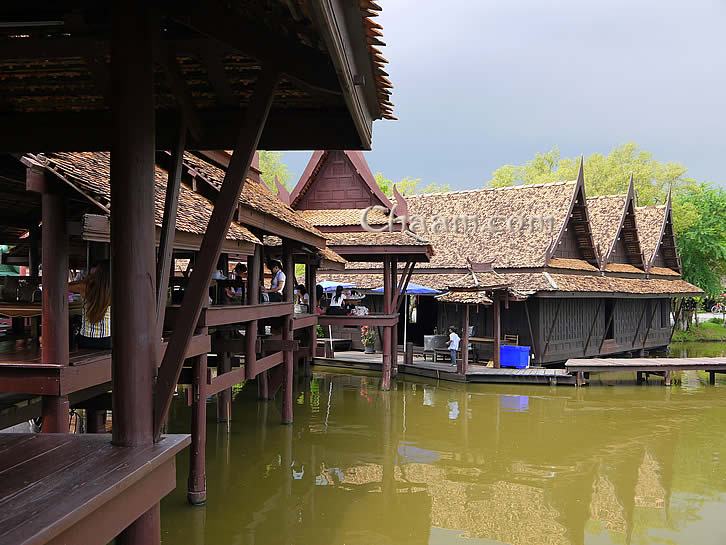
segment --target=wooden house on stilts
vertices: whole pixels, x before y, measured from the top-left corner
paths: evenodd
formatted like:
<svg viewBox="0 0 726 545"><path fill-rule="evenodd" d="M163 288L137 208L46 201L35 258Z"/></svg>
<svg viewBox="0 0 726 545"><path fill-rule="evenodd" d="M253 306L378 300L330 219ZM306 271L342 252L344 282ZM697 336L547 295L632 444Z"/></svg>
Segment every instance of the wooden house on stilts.
<svg viewBox="0 0 726 545"><path fill-rule="evenodd" d="M637 207L632 178L624 195L587 197L585 172L582 163L576 180L544 184L406 196L393 203L381 196L368 167L360 165L360 153L332 151L315 153L293 193L291 205L325 233L331 248L341 253L340 243L350 237L395 236L430 244L434 253L428 262L418 264L411 281L448 293L438 298L420 298L415 325L409 329L409 340L422 345L423 335L445 330L450 324L471 333L474 359L498 361L499 344L507 342L530 346L531 364L556 365L570 358L633 353L665 347L670 342L673 299L700 293L698 288L682 280L671 219L670 197L663 206ZM347 263L345 273L329 273L319 278L349 282L361 290L380 286L379 263Z"/></svg>

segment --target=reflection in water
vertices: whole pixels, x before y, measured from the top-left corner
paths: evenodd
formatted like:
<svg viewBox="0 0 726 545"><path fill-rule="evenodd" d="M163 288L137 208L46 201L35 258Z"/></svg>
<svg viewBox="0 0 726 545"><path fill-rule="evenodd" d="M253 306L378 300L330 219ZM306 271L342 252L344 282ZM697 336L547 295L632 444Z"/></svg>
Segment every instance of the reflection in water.
<svg viewBox="0 0 726 545"><path fill-rule="evenodd" d="M396 392L379 392L377 377L319 374L296 396L295 425L281 426L279 403L256 401L254 388L243 388L235 399L234 420L229 431L210 422L208 442L208 506L199 509L185 505L187 458L179 458L177 490L162 503L163 543L196 545L309 544L510 544L514 545L649 544L713 544L726 542L722 521L726 503L726 400L723 383L708 388L705 375L686 373L677 387L623 385L580 389L493 385L462 385L398 379ZM190 420L187 406L175 405L171 431L185 431Z"/></svg>

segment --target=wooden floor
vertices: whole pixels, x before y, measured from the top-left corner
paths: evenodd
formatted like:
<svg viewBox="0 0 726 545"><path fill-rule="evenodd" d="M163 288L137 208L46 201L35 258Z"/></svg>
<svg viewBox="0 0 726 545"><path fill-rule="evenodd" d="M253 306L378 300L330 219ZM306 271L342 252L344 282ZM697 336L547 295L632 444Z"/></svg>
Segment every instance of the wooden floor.
<svg viewBox="0 0 726 545"><path fill-rule="evenodd" d="M172 490L176 486L175 455L191 442L188 435L169 435L153 446L133 448L113 447L107 434L0 434L0 545L33 545L71 543L90 545L106 545L126 526Z"/></svg>
<svg viewBox="0 0 726 545"><path fill-rule="evenodd" d="M470 365L466 377L458 374L455 368L446 362L433 362L415 358L412 366L404 364L403 356L399 352L398 365L398 374L404 374L457 382L480 383L499 383L560 384L575 385L575 377L565 369L533 368L521 369L514 369L504 368L496 369L479 365ZM334 358L315 358L315 364L332 367L373 371L380 371L382 363L382 354L367 354L357 351L346 352L336 352Z"/></svg>
<svg viewBox="0 0 726 545"><path fill-rule="evenodd" d="M586 372L590 373L599 372L645 371L650 372L689 370L702 370L722 372L726 372L726 358L611 358L571 359L566 362L565 366L568 371L575 372Z"/></svg>

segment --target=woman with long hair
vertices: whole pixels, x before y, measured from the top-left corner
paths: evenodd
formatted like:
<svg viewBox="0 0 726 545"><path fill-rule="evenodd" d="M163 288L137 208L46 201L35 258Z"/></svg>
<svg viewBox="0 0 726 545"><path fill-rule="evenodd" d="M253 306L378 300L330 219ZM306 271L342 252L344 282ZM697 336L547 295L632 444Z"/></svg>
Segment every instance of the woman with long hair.
<svg viewBox="0 0 726 545"><path fill-rule="evenodd" d="M336 288L335 294L331 298L329 306L326 313L330 315L345 315L347 311L346 312L345 305L345 301L347 297L345 293L343 293L343 287L339 284Z"/></svg>
<svg viewBox="0 0 726 545"><path fill-rule="evenodd" d="M111 349L111 284L109 260L103 260L92 267L88 276L84 279L69 286L70 290L81 294L83 301L80 331L78 337L78 344L81 348L104 349Z"/></svg>

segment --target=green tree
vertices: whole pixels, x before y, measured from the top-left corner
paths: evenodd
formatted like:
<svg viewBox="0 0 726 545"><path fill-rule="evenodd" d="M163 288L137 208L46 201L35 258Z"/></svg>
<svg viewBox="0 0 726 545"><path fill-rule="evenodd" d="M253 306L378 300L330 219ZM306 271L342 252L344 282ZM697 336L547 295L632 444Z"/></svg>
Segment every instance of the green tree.
<svg viewBox="0 0 726 545"><path fill-rule="evenodd" d="M451 190L449 184L444 184L430 183L422 187L420 178L405 177L394 184L401 195L409 195L427 193L446 192ZM393 187L394 183L391 179L387 178L379 171L374 176L376 182L386 196L393 197Z"/></svg>
<svg viewBox="0 0 726 545"><path fill-rule="evenodd" d="M626 189L632 173L639 204L663 203L670 186L676 191L697 184L692 178L686 177L687 168L676 162L662 162L655 160L650 152L640 149L635 143L628 143L614 149L606 155L594 153L585 158L585 175L587 194L591 196L623 193ZM580 158L562 158L557 147L545 153L537 153L533 159L521 165L505 165L494 171L488 185L492 187L503 187L522 184L546 183L576 179Z"/></svg>
<svg viewBox="0 0 726 545"><path fill-rule="evenodd" d="M259 158L261 174L261 178L274 194L277 192L275 181L276 176L284 187L288 187L291 176L288 166L282 160L282 152L270 151L259 151Z"/></svg>
<svg viewBox="0 0 726 545"><path fill-rule="evenodd" d="M705 184L700 184L686 175L687 168L679 163L656 161L650 152L641 149L632 142L613 149L608 154L594 153L585 158L584 169L587 196L625 193L632 173L639 206L665 202L669 188L673 190L673 204L674 226L683 266L683 277L712 295L721 291L720 277L726 273L726 197L724 190ZM576 179L579 166L580 158L562 158L556 147L546 153L536 153L535 158L520 165L505 165L495 170L487 184L491 187L504 187L523 184L533 184Z"/></svg>
<svg viewBox="0 0 726 545"><path fill-rule="evenodd" d="M674 227L683 267L683 275L686 280L700 287L710 296L714 297L722 293L721 277L726 276L726 190L705 184L699 184L682 190L673 197Z"/></svg>

